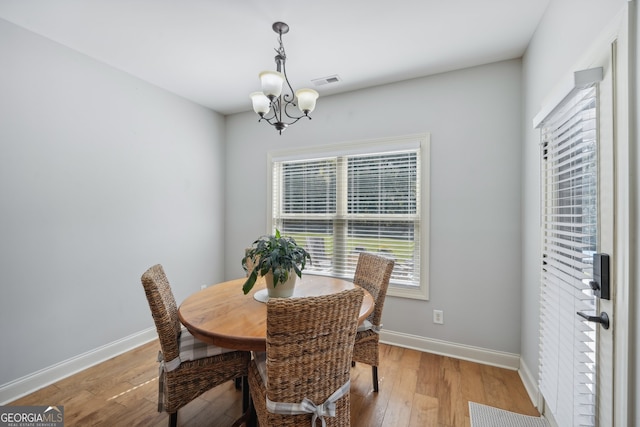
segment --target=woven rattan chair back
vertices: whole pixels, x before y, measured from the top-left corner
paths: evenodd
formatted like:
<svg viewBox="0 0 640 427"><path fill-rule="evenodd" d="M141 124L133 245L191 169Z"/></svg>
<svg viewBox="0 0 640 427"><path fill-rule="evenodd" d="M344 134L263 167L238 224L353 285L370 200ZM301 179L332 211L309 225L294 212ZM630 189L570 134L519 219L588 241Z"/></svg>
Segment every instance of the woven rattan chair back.
<svg viewBox="0 0 640 427"><path fill-rule="evenodd" d="M370 315L368 319L373 325L380 326L381 322L383 308L391 275L395 264L394 260L366 252L361 252L359 256L354 277L354 284L358 285L369 292L374 299L375 305L374 311Z"/></svg>
<svg viewBox="0 0 640 427"><path fill-rule="evenodd" d="M255 365L250 369L249 380L252 387L251 391L260 425L287 426L309 426L311 415L282 415L269 413L265 407L265 397L275 402L300 403L305 397L317 404L321 404L350 379L350 366L359 313L364 293L362 289L354 288L336 294L302 298L280 298L270 299L267 304L267 359L266 363L267 377L266 396L264 396L264 384L260 381L261 387L253 387L256 382ZM325 417L327 426L350 426L350 397L348 393L336 402L336 417Z"/></svg>
<svg viewBox="0 0 640 427"><path fill-rule="evenodd" d="M165 360L173 360L179 356L179 337L181 329L181 325L178 318L177 305L168 280L162 266L158 264L150 268L143 274L141 279L156 327L163 355Z"/></svg>
<svg viewBox="0 0 640 427"><path fill-rule="evenodd" d="M162 353L162 358L166 363L177 359L181 362L178 367L167 371L161 371L159 383L159 410L163 410L170 414L169 421L169 426L176 426L178 410L203 393L225 382L246 376L250 359L250 353L241 351L231 351L220 354L191 359L185 355L186 360L182 360L180 354L180 338L182 327L179 321L177 306L169 282L161 265L156 265L148 269L142 276L141 279L157 330ZM248 396L242 407L249 407Z"/></svg>
<svg viewBox="0 0 640 427"><path fill-rule="evenodd" d="M368 364L372 366L373 391L377 393L379 388L378 379L379 351L379 327L381 327L382 312L390 279L394 265L394 260L366 252L362 252L359 256L353 283L365 289L373 296L375 303L375 308L367 320L371 322L374 328L357 332L353 355L353 361Z"/></svg>

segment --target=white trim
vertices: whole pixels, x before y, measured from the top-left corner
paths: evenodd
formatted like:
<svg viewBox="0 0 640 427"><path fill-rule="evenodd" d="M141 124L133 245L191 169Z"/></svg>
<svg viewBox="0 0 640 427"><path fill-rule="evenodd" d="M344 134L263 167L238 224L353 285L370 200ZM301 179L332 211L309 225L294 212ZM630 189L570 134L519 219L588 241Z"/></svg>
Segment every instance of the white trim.
<svg viewBox="0 0 640 427"><path fill-rule="evenodd" d="M530 370L522 358L521 357L520 363L520 367L518 370L519 375L531 400L538 410L542 413L543 409L543 399L542 395L539 390L538 386L537 381L532 375Z"/></svg>
<svg viewBox="0 0 640 427"><path fill-rule="evenodd" d="M5 405L17 399L74 374L147 343L157 338L156 327L151 328L138 332L113 342L89 351L17 379L5 384L0 385L0 405Z"/></svg>
<svg viewBox="0 0 640 427"><path fill-rule="evenodd" d="M317 158L321 158L350 155L367 154L373 151L388 152L410 150L418 149L423 141L429 139L429 134L423 133L396 137L346 142L321 146L315 146L272 151L268 152L269 164L276 161L309 160L311 155L317 155Z"/></svg>
<svg viewBox="0 0 640 427"><path fill-rule="evenodd" d="M562 76L559 82L544 100L539 111L532 120L533 129L537 128L541 123L553 110L575 87L575 83L574 70L577 70L591 67L595 59L600 57L603 51L608 51L613 40L617 39L619 31L626 16L626 11L623 11L606 26L600 36L586 53L571 69L571 71Z"/></svg>
<svg viewBox="0 0 640 427"><path fill-rule="evenodd" d="M565 88L553 95L562 98L552 100L556 104L547 104L534 118L533 122L534 128L542 127L546 120L553 114L557 114L556 111L562 109L565 101L576 95L576 92L587 88L603 80L603 67L596 67L573 72L573 80L570 88L567 83Z"/></svg>
<svg viewBox="0 0 640 427"><path fill-rule="evenodd" d="M550 411L544 411L542 414L543 416L547 421L551 427L560 427L554 417L552 412Z"/></svg>
<svg viewBox="0 0 640 427"><path fill-rule="evenodd" d="M387 291L387 296L403 298L422 300L429 300L429 294L428 277L420 281L428 284L417 287L409 288L407 287L397 286L390 284ZM428 266L424 260L421 267L421 268L428 269Z"/></svg>
<svg viewBox="0 0 640 427"><path fill-rule="evenodd" d="M478 347L465 345L419 336L392 331L382 330L380 333L380 342L387 344L460 359L511 370L518 370L520 366L520 355L512 353L504 352Z"/></svg>
<svg viewBox="0 0 640 427"><path fill-rule="evenodd" d="M273 161L288 161L315 158L319 159L339 155L345 155L402 151L419 148L421 160L420 193L420 256L420 285L413 288L398 286L390 283L387 293L388 296L423 300L429 300L430 218L430 132L393 137L337 143L321 146L316 146L275 150L267 152L267 165L266 194L268 194L266 212L266 234L272 233L273 227L273 199L272 195L273 173Z"/></svg>
<svg viewBox="0 0 640 427"><path fill-rule="evenodd" d="M614 369L613 410L614 426L625 426L633 423L629 409L635 402L631 401L633 394L628 381L630 375L629 370L633 359L630 358L631 322L631 277L635 267L632 260L633 243L631 239L634 227L632 220L635 216L636 210L633 200L631 176L637 174L637 169L630 156L632 112L630 96L630 81L633 71L633 50L634 42L630 38L637 30L635 5L630 2L623 12L623 16L616 33L615 82L614 92L615 130L615 195L617 212L615 214L616 229L615 234L617 259L615 267L616 287L614 294L615 301L614 336Z"/></svg>

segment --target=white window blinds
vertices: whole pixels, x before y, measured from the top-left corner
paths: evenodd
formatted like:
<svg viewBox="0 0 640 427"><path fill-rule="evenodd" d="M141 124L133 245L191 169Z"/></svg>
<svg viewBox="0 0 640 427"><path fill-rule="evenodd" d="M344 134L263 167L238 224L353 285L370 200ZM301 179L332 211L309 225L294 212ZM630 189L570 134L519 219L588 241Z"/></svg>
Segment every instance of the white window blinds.
<svg viewBox="0 0 640 427"><path fill-rule="evenodd" d="M597 250L598 223L597 118L597 88L593 87L574 91L543 123L541 147L542 169L542 274L540 310L540 388L547 406L560 426L595 426L596 358L596 323L588 323L576 315L577 311L594 312L597 303L588 284L592 277L592 256Z"/></svg>
<svg viewBox="0 0 640 427"><path fill-rule="evenodd" d="M397 150L386 150L363 153L361 148L357 153L344 154L334 153L328 157L320 158L309 153L309 159L277 160L272 162L272 224L284 234L292 236L310 252L313 264L307 266L304 272L348 278L353 278L359 253L363 251L376 253L395 259L396 263L391 280L393 286L412 288L420 286L421 259L420 242L421 231L420 202L421 149L417 147Z"/></svg>

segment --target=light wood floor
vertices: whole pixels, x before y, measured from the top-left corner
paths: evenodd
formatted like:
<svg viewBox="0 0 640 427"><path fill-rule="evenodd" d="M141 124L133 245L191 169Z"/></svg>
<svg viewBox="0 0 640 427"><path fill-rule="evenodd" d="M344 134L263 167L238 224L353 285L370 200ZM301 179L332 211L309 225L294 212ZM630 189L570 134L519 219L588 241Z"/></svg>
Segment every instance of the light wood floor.
<svg viewBox="0 0 640 427"><path fill-rule="evenodd" d="M435 426L439 427L470 426L468 402L472 401L528 415L540 416L528 396L517 372L392 346L381 345L380 393L373 393L370 366L362 364L352 368L351 409L352 427L400 426ZM159 344L154 341L145 345L60 381L13 402L11 405L64 405L65 426L167 426L168 414L157 412L158 365L156 361ZM180 410L178 420L179 426L230 426L241 414L241 392L235 390L233 383L229 382L206 393Z"/></svg>

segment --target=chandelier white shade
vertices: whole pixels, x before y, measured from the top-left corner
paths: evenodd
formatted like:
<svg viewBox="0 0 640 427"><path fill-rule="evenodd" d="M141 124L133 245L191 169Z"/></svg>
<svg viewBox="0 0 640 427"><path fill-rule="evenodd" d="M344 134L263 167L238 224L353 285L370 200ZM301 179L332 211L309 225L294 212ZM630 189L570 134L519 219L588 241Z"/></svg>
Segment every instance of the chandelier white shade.
<svg viewBox="0 0 640 427"><path fill-rule="evenodd" d="M315 108L319 95L317 91L306 88L300 89L294 92L288 80L286 73L286 56L282 41L282 35L289 31L288 25L282 22L275 22L271 28L278 34L279 48L275 49L277 53L275 60L277 67L277 71L262 71L259 75L262 88L262 92L254 92L250 94L254 111L260 116L259 122L263 120L275 127L280 134L290 125L304 117L311 119L309 115ZM297 106L301 114L289 108Z"/></svg>
<svg viewBox="0 0 640 427"><path fill-rule="evenodd" d="M270 111L270 103L269 99L265 96L263 92L254 92L250 94L252 100L253 108L256 113L262 116Z"/></svg>
<svg viewBox="0 0 640 427"><path fill-rule="evenodd" d="M298 100L298 106L301 112L307 114L311 112L315 109L316 101L319 96L318 92L312 89L304 88L296 91L296 96Z"/></svg>
<svg viewBox="0 0 640 427"><path fill-rule="evenodd" d="M282 91L283 84L285 80L284 76L282 73L275 71L262 71L259 75L262 87L262 91L264 95L270 98L275 97L279 97Z"/></svg>

